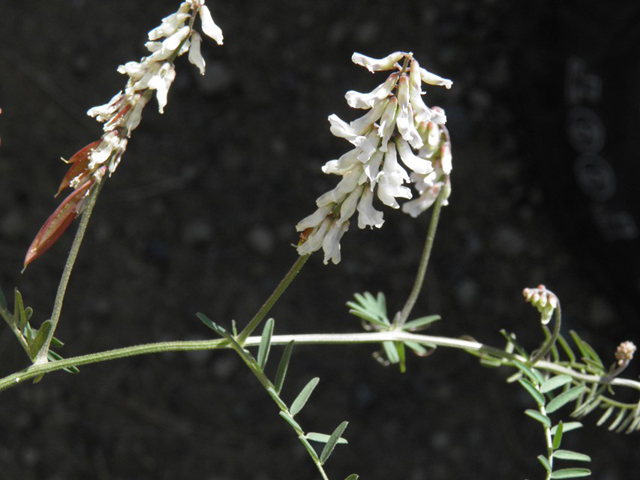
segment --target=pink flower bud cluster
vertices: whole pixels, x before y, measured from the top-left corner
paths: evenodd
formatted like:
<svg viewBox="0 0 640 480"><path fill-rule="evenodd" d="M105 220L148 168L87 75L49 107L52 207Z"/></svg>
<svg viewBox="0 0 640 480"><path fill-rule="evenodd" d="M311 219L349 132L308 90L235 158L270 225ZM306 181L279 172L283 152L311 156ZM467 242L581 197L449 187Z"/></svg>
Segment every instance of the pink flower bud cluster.
<svg viewBox="0 0 640 480"><path fill-rule="evenodd" d="M433 74L422 68L411 53L396 52L382 59L375 59L356 53L352 57L353 62L366 68L371 72L395 70L386 81L367 94L349 90L346 94L347 103L353 108L369 111L361 117L348 123L334 115L329 116L331 134L351 142L353 148L338 159L327 162L322 169L324 173L340 175L342 179L335 188L319 197L316 202L318 209L296 225L296 229L304 234L297 248L300 255L307 255L322 248L325 254L324 263L331 261L336 265L340 260L340 240L349 227L349 219L358 211L358 228L380 228L384 224L383 213L373 206L374 198L394 209L400 208L397 198L411 199L413 195L407 184L413 184L419 194L418 198L404 204L401 210L415 217L431 206L442 188L447 184L452 169L451 150L444 111L437 107L430 108L423 101L422 83L450 88L453 82Z"/></svg>
<svg viewBox="0 0 640 480"><path fill-rule="evenodd" d="M535 306L541 315L541 320L544 325L548 324L556 308L558 307L559 303L557 296L543 285L540 285L536 288L525 288L523 291L523 295L528 302Z"/></svg>

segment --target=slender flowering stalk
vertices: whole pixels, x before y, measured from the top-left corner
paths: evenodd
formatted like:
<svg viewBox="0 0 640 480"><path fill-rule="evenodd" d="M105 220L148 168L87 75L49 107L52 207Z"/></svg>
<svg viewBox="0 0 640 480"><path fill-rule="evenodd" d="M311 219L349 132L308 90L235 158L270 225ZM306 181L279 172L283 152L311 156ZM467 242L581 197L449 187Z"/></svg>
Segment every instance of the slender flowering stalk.
<svg viewBox="0 0 640 480"><path fill-rule="evenodd" d="M299 255L307 255L322 248L324 252L324 263L331 261L335 264L341 261L340 240L349 227L349 219L358 211L358 228L372 227L381 228L384 222L383 213L373 206L374 198L394 209L400 208L397 198L411 199L413 193L405 184L413 183L420 197L403 205L403 211L415 217L431 206L448 180L451 169L451 150L444 111L437 107L429 108L422 99L422 83L450 88L453 82L433 74L422 68L411 53L396 52L382 59L374 59L355 52L351 60L372 72L394 70L384 82L369 93L350 91L346 93L346 101L352 108L369 110L364 116L347 123L334 114L328 117L333 135L347 140L355 147L338 159L327 162L322 169L324 173L340 175L342 179L335 188L319 197L316 202L318 209L295 226L302 235L297 248Z"/></svg>
<svg viewBox="0 0 640 480"><path fill-rule="evenodd" d="M72 165L59 186L58 194L67 187L74 190L62 203L44 224L29 248L24 263L25 267L50 248L77 216L84 212L86 200L106 175L112 175L119 164L132 132L140 124L142 111L155 92L160 113L164 112L169 90L175 77L174 59L187 52L189 60L204 74L205 63L200 50L201 36L194 29L195 18L199 15L203 33L215 40L220 45L223 41L222 31L214 22L204 0L186 0L180 6L177 12L163 19L161 25L149 31L149 41L145 45L150 54L137 62L129 62L118 67L118 72L126 74L129 78L124 90L117 93L107 104L89 109L87 113L105 125L102 137L81 149L68 160L62 160Z"/></svg>

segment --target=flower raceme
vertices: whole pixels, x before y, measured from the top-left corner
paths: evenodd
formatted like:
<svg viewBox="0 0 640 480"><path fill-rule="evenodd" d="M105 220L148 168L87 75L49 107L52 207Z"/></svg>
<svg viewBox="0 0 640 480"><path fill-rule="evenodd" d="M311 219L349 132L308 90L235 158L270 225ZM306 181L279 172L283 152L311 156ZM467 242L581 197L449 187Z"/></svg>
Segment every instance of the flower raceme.
<svg viewBox="0 0 640 480"><path fill-rule="evenodd" d="M189 61L197 67L202 75L205 71L205 63L200 50L201 36L194 28L195 18L199 16L203 33L221 45L223 41L222 31L215 23L204 0L186 0L180 6L177 12L163 19L161 25L148 32L149 41L145 45L150 54L137 62L129 62L118 67L118 72L129 76L124 90L117 93L107 104L92 108L86 113L104 124L102 137L81 149L68 160L62 160L72 165L59 186L58 194L67 187L74 190L47 220L39 231L28 250L24 263L25 267L51 247L75 218L83 212L87 197L100 183L106 174L111 175L116 169L127 146L128 139L141 120L142 111L155 92L160 114L164 112L169 90L175 77L174 59L187 52Z"/></svg>
<svg viewBox="0 0 640 480"><path fill-rule="evenodd" d="M358 53L353 54L352 61L372 72L394 70L384 82L369 93L350 91L344 96L351 108L369 110L365 115L348 123L334 115L329 115L330 131L334 136L348 140L354 147L338 159L327 162L322 168L323 173L341 175L342 179L334 189L320 196L316 202L318 209L295 226L302 235L296 251L301 255L307 255L322 248L324 252L324 264L331 260L335 265L341 261L340 240L349 227L349 219L358 211L358 228L383 227L383 213L372 205L375 196L384 204L395 209L400 208L397 198L412 199L412 191L404 184L412 184L419 194L418 198L402 204L402 210L415 218L434 203L441 189L446 187L449 194L449 175L452 169L451 150L445 112L439 107L428 107L423 100L422 83L450 88L453 82L433 74L422 68L411 53L396 52L382 59L374 59Z"/></svg>

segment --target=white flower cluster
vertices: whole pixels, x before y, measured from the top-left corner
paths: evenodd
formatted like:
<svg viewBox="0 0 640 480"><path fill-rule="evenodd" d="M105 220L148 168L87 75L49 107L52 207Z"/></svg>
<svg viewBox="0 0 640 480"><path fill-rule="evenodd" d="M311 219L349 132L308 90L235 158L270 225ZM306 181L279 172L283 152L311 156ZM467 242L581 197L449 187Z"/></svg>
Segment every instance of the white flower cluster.
<svg viewBox="0 0 640 480"><path fill-rule="evenodd" d="M364 116L348 123L333 115L328 117L333 135L347 140L355 147L337 160L328 161L322 169L324 173L341 175L342 179L335 188L319 197L316 202L318 210L296 224L296 230L303 233L297 248L299 255L306 255L323 248L325 265L330 260L336 265L340 260L340 239L349 228L349 220L357 210L359 228L372 227L380 228L384 221L382 212L373 208L374 195L384 204L395 209L400 208L396 198L411 199L412 193L405 183L413 183L420 196L402 206L403 211L415 217L432 205L441 189L446 185L452 168L450 143L445 125L446 117L442 108L426 106L422 98L422 82L432 85L451 87L452 81L433 74L422 68L411 53L396 52L382 59L374 59L354 52L351 61L372 71L398 70L390 75L386 81L369 93L347 92L346 101L352 108L369 110Z"/></svg>
<svg viewBox="0 0 640 480"><path fill-rule="evenodd" d="M90 154L89 170L96 171L101 165L107 165L110 174L114 172L127 145L127 139L140 122L143 109L155 91L160 113L163 113L167 102L168 93L176 74L173 62L175 58L187 52L189 61L199 69L202 75L205 71L205 62L200 52L201 36L193 27L195 16L199 14L203 33L215 40L220 46L223 42L222 30L216 25L204 0L186 0L180 6L177 12L163 19L161 24L148 33L149 41L145 45L151 54L136 62L129 62L118 67L118 73L126 74L129 78L124 90L117 93L107 104L92 108L86 113L103 123L105 132L100 143Z"/></svg>

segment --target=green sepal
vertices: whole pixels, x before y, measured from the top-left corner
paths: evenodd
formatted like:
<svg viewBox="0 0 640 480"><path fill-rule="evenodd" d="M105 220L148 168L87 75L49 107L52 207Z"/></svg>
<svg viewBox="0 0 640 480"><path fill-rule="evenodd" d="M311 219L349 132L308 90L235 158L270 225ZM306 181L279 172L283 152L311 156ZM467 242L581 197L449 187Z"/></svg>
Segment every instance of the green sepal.
<svg viewBox="0 0 640 480"><path fill-rule="evenodd" d="M313 391L319 382L319 378L315 377L307 383L307 384L302 390L293 402L290 409L291 416L293 417L303 409Z"/></svg>
<svg viewBox="0 0 640 480"><path fill-rule="evenodd" d="M294 341L292 340L286 346L280 361L278 367L275 378L274 386L277 394L280 394L286 375L292 352Z"/></svg>
<svg viewBox="0 0 640 480"><path fill-rule="evenodd" d="M579 385L562 393L552 400L549 403L546 408L547 413L552 413L556 411L565 405L572 401L576 399L583 393L586 388L584 385Z"/></svg>
<svg viewBox="0 0 640 480"><path fill-rule="evenodd" d="M273 318L269 318L265 324L261 338L258 352L257 361L260 370L264 371L264 368L268 359L274 327L275 322Z"/></svg>
<svg viewBox="0 0 640 480"><path fill-rule="evenodd" d="M323 449L320 455L320 461L323 465L329 458L338 442L348 425L348 421L343 421L334 431L331 435L329 439Z"/></svg>

